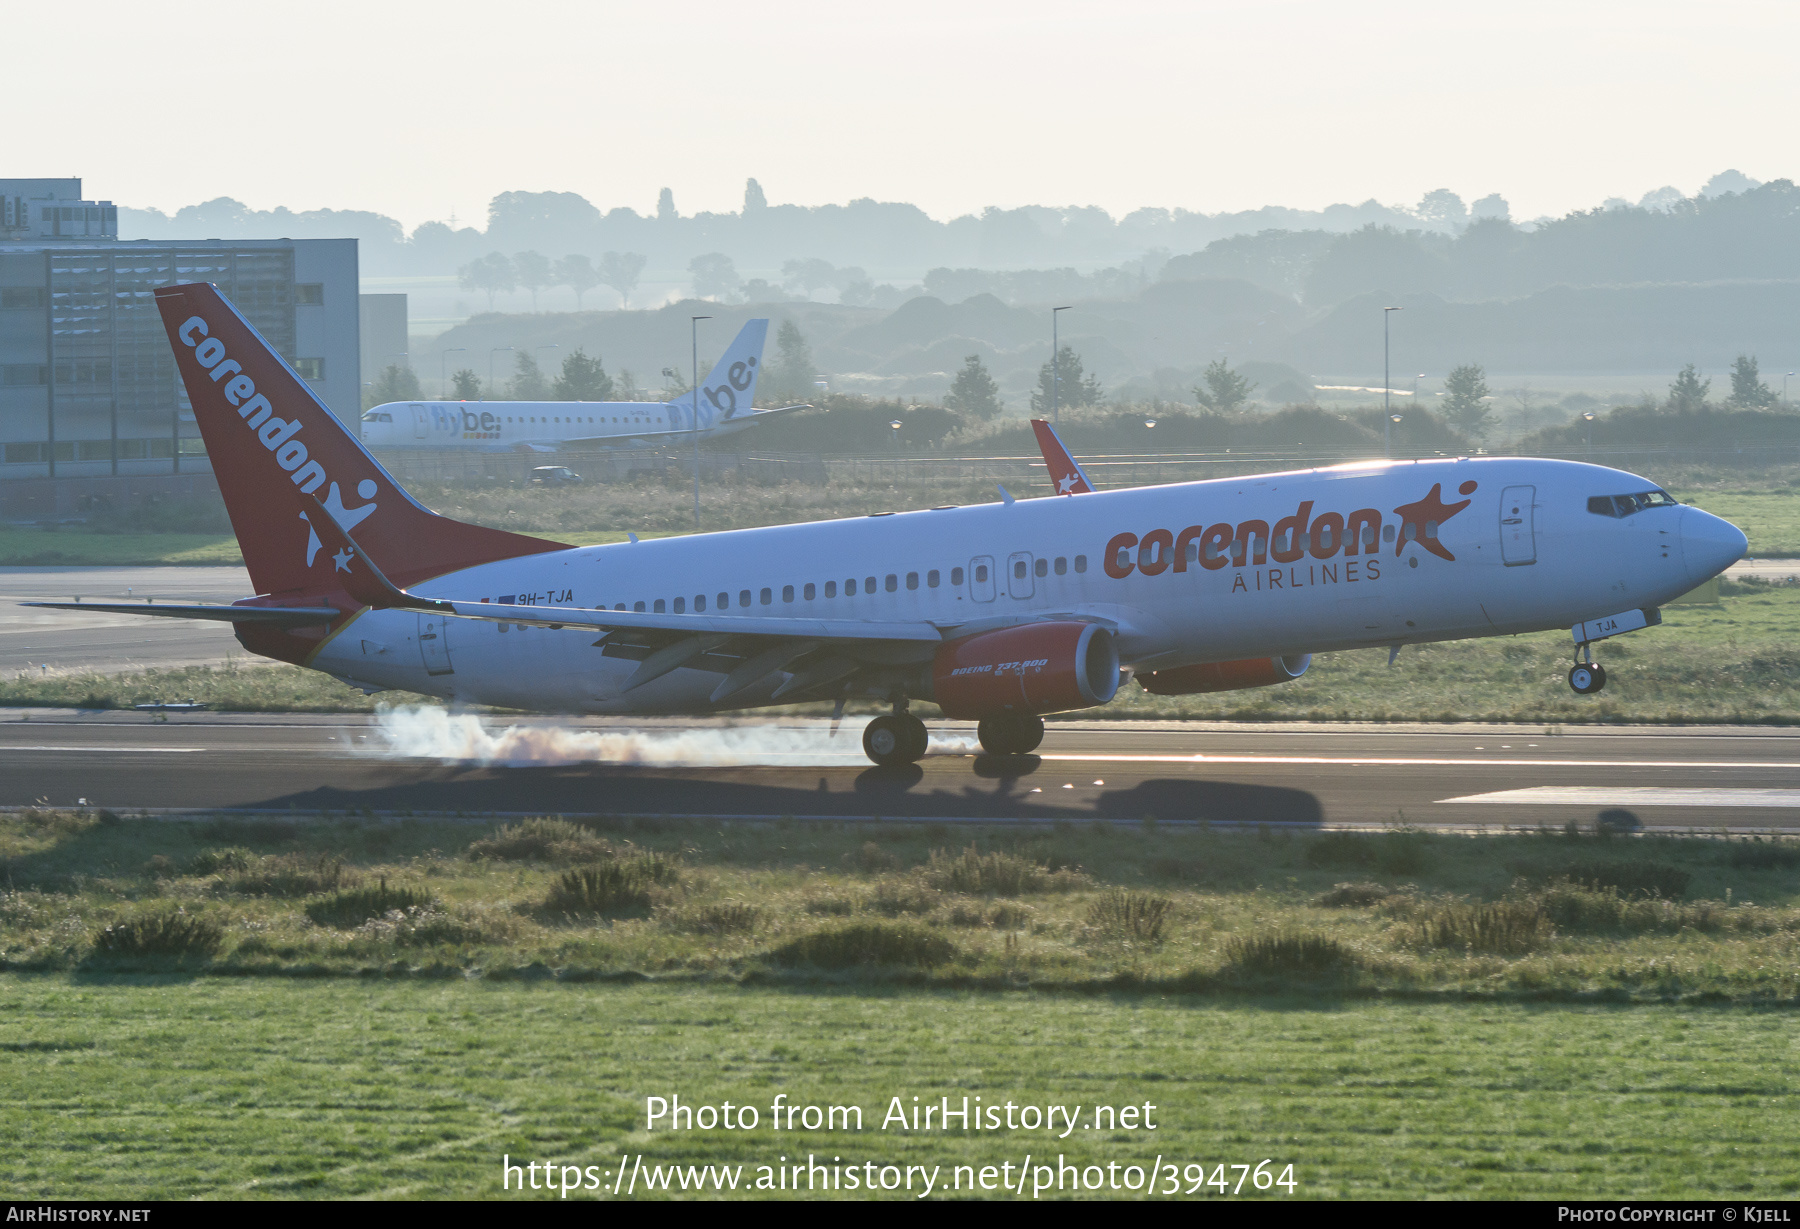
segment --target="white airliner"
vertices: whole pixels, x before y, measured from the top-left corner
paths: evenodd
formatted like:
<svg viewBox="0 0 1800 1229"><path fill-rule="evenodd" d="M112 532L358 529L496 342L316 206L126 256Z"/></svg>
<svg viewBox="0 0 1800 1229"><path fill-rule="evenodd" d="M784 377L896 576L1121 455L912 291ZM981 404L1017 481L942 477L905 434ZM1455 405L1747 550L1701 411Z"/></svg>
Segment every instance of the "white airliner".
<svg viewBox="0 0 1800 1229"><path fill-rule="evenodd" d="M1156 694L1189 694L1279 683L1301 676L1314 652L1572 628L1571 686L1589 694L1605 684L1591 644L1659 621L1656 608L1727 568L1748 546L1740 530L1627 472L1569 461L1493 458L1382 462L1095 493L1046 427L1041 438L1061 497L996 503L581 548L453 521L415 503L209 283L163 287L155 295L258 596L231 605L43 604L71 608L229 621L248 650L330 674L366 690L403 689L467 703L593 714L697 713L783 703L874 697L893 706L866 726L863 747L881 765L917 761L928 741L908 702L933 701L950 718L978 720L981 745L992 754L1026 754L1043 738L1042 715L1105 704L1130 680Z"/></svg>
<svg viewBox="0 0 1800 1229"><path fill-rule="evenodd" d="M702 440L731 434L774 416L811 406L793 405L756 410L753 402L769 320L749 320L700 386L698 416L694 390L665 402L503 401L410 401L382 403L362 414L361 440L371 448L453 448L473 450L554 452L568 444L640 447L691 442L697 423Z"/></svg>

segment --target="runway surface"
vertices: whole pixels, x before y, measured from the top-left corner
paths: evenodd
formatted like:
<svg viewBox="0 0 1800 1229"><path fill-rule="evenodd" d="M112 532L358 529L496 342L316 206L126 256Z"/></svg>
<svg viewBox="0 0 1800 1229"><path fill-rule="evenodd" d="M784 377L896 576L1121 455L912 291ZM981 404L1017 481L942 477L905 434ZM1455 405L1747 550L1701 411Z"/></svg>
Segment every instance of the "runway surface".
<svg viewBox="0 0 1800 1229"><path fill-rule="evenodd" d="M89 670L110 673L153 666L164 667L221 662L231 655L246 657L227 623L26 609L17 603L34 600L68 601L75 597L113 601L153 597L160 600L227 603L255 593L242 567L201 567L0 567L0 670L9 676L24 671L58 674Z"/></svg>
<svg viewBox="0 0 1800 1229"><path fill-rule="evenodd" d="M31 600L68 600L74 596L112 600L151 596L163 600L228 602L253 594L247 573L242 567L209 566L197 567L0 567L0 671L30 670L55 674L81 671L118 672L150 666L160 667L221 662L231 655L244 656L228 625L195 621L21 609L16 603ZM1727 570L1730 577L1756 576L1771 580L1800 576L1800 560L1746 560Z"/></svg>
<svg viewBox="0 0 1800 1229"><path fill-rule="evenodd" d="M819 723L711 724L524 721L507 741L493 725L474 741L446 741L442 730L414 729L400 755L375 723L344 717L119 714L0 710L0 806L102 806L119 811L232 809L490 814L620 814L969 820L1089 820L1358 825L1404 823L1455 828L1588 824L1615 807L1630 811L1629 826L1800 832L1800 731L1757 729L1563 729L1507 727L1240 726L1160 723L1053 723L1038 756L1002 759L950 751L903 770L876 769L863 760L850 722L833 744ZM549 761L518 767L481 764L461 757L482 753ZM966 726L934 728L938 748L969 746ZM633 765L582 761L600 754L690 762Z"/></svg>

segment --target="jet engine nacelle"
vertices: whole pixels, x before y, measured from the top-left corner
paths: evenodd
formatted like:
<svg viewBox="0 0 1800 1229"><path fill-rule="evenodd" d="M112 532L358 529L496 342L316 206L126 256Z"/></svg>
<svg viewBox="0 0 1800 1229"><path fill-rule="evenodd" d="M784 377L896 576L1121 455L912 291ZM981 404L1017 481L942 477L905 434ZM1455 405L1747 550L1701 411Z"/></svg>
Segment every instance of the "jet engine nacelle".
<svg viewBox="0 0 1800 1229"><path fill-rule="evenodd" d="M938 652L931 667L932 697L948 718L979 719L1007 713L1026 715L1081 709L1110 702L1119 685L1119 656L1112 633L1094 624L1073 621L1031 624L973 635L946 643Z"/></svg>
<svg viewBox="0 0 1800 1229"><path fill-rule="evenodd" d="M1136 675L1138 682L1152 695L1188 695L1254 688L1288 682L1303 675L1310 663L1310 654L1296 656L1252 659L1227 662L1199 664Z"/></svg>

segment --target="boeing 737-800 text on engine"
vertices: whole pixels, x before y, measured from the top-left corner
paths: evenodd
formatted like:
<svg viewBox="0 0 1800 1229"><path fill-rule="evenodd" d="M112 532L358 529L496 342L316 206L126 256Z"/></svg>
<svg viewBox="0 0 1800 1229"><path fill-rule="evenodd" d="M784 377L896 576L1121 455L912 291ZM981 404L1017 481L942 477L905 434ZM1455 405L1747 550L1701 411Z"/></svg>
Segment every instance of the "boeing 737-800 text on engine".
<svg viewBox="0 0 1800 1229"><path fill-rule="evenodd" d="M753 402L769 320L749 320L696 393L692 390L665 402L505 401L388 402L376 406L362 414L361 439L371 448L455 448L482 451L556 452L564 445L645 447L660 444L691 442L696 429L704 440L731 434L772 417L811 406L800 404L756 410Z"/></svg>
<svg viewBox="0 0 1800 1229"><path fill-rule="evenodd" d="M1657 621L1657 607L1715 575L1744 554L1746 537L1728 522L1673 500L1650 481L1611 468L1554 460L1487 458L1374 463L1095 493L1046 426L1041 437L1061 497L939 509L582 548L448 520L414 502L210 283L164 287L155 295L258 596L227 607L80 603L75 608L230 621L245 648L374 690L393 688L509 708L603 714L695 713L772 704L874 697L893 706L864 730L864 748L878 764L910 762L925 754L926 736L908 701L933 701L947 717L975 720L990 754L1028 753L1043 736L1042 715L1106 704L1128 678L1161 695L1277 684L1301 675L1314 652L1573 628L1572 687L1590 693L1605 684L1589 645Z"/></svg>

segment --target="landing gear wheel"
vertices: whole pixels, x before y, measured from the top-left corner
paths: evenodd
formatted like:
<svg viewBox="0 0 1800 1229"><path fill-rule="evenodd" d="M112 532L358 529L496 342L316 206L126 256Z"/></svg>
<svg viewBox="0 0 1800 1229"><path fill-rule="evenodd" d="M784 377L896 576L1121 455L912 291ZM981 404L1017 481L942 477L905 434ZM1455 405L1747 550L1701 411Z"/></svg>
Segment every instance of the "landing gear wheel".
<svg viewBox="0 0 1800 1229"><path fill-rule="evenodd" d="M922 722L909 714L895 714L875 717L864 730L863 748L869 759L879 766L889 767L912 763L923 757L928 741L928 734Z"/></svg>
<svg viewBox="0 0 1800 1229"><path fill-rule="evenodd" d="M984 750L991 755L1017 755L1030 753L1040 745L1044 735L1044 724L1041 717L1034 715L1004 714L980 720L978 726L978 738Z"/></svg>
<svg viewBox="0 0 1800 1229"><path fill-rule="evenodd" d="M1570 671L1568 678L1570 687L1576 694L1589 695L1599 692L1605 686L1606 676L1603 667L1593 663L1576 663Z"/></svg>
<svg viewBox="0 0 1800 1229"><path fill-rule="evenodd" d="M899 714L895 719L906 728L909 754L908 761L915 762L925 757L929 744L929 733L923 721L910 714Z"/></svg>

